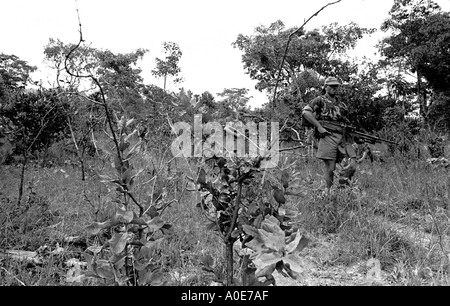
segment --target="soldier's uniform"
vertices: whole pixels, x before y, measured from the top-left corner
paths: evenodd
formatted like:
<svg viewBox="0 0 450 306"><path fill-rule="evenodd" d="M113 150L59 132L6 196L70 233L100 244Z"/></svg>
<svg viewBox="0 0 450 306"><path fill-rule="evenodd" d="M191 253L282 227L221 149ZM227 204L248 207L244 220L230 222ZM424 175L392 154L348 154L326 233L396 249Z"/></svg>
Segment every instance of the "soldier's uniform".
<svg viewBox="0 0 450 306"><path fill-rule="evenodd" d="M356 153L354 148L352 145L353 141L349 135L343 135L343 133L338 133L330 130L331 135L326 135L319 138L316 157L320 159L331 160L336 160L338 163L343 157L356 158ZM327 94L316 97L308 105L304 107L303 112L309 111L313 113L315 117L326 130L326 122L335 123L347 123L348 120L344 116L347 110L346 104L337 100L337 103L330 101L332 100Z"/></svg>

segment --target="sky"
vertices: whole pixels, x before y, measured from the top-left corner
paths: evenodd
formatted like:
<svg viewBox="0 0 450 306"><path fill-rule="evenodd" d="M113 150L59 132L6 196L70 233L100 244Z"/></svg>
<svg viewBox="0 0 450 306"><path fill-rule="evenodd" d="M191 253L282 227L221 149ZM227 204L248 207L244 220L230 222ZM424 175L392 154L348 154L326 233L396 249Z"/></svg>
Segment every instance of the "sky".
<svg viewBox="0 0 450 306"><path fill-rule="evenodd" d="M52 81L43 59L43 51L50 38L59 39L65 43L77 43L79 39L78 22L76 9L78 5L84 40L93 47L100 49L108 49L116 53L128 53L140 48L149 50L139 63L145 83L163 87L163 80L154 78L150 71L155 68L155 57L164 58L162 51L162 44L169 41L177 43L183 54L179 64L184 82L177 85L168 78L167 88L176 91L181 87L198 94L208 91L214 95L221 92L226 88L246 88L250 90L250 106L257 107L268 101L267 95L254 89L256 83L246 74L241 61L242 53L231 45L239 34L252 35L257 26L267 26L280 19L287 28L302 25L304 21L326 4L334 0L229 0L225 1L211 0L166 0L162 1L144 0L16 0L3 2L0 17L0 53L13 54L39 68L33 76L33 80L42 80L44 85ZM306 31L336 22L342 25L355 22L362 27L379 29L381 24L387 17L394 0L341 0L341 2L328 7L315 17L305 27ZM376 58L376 43L385 35L379 30L374 34L363 39L349 55L360 57L365 56ZM450 0L434 0L446 11L450 11Z"/></svg>

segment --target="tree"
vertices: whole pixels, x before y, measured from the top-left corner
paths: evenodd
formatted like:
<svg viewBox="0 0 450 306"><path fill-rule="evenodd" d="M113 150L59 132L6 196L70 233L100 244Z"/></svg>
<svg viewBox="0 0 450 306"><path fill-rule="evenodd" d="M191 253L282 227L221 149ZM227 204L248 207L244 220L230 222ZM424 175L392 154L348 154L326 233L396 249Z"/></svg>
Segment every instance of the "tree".
<svg viewBox="0 0 450 306"><path fill-rule="evenodd" d="M278 71L285 49L285 45L290 34L294 32L296 28L286 30L282 21L276 21L268 27L260 26L256 28L254 36L246 36L239 34L233 46L243 52L242 59L244 66L251 78L258 81L255 87L261 91L265 90L269 92L273 91L276 82L279 77L282 90L281 96L293 92L293 98L303 101L308 99L313 87L319 87L319 79L330 75L335 75L346 81L351 73L355 73L357 68L345 59L345 52L356 45L357 40L365 34L373 33L373 29L360 28L354 23L344 26L340 26L335 23L308 32L301 31L292 39L287 52L284 65L280 77Z"/></svg>
<svg viewBox="0 0 450 306"><path fill-rule="evenodd" d="M81 79L76 76L83 76L92 75L97 77L108 98L112 110L129 117L138 117L144 107L141 95L143 87L143 79L140 75L141 69L137 67L137 63L145 54L148 51L144 49L138 49L129 53L114 53L109 50L99 50L91 47L81 46L73 51L67 59L67 55L74 48L75 44L65 44L58 40L50 39L44 51L45 59L49 66L55 70L56 82L57 86L79 94L86 89L90 90L89 87L81 83ZM66 72L66 66L72 72L72 76Z"/></svg>
<svg viewBox="0 0 450 306"><path fill-rule="evenodd" d="M35 71L37 67L29 65L26 61L22 60L15 55L11 55L0 53L0 104L4 103L10 98L12 93L25 89L26 85L30 82L30 74Z"/></svg>
<svg viewBox="0 0 450 306"><path fill-rule="evenodd" d="M389 60L403 62L405 66L405 70L415 74L416 78L416 86L415 90L417 95L420 107L420 113L423 118L427 120L429 108L431 104L430 95L430 89L437 92L448 92L450 87L450 14L447 12L442 12L440 7L432 1L410 0L396 0L390 12L390 18L383 23L382 30L386 31L391 30L392 34L381 42L381 53Z"/></svg>
<svg viewBox="0 0 450 306"><path fill-rule="evenodd" d="M99 81L110 101L112 109L128 117L139 119L142 111L145 108L141 94L143 87L143 78L140 76L141 70L137 65L137 61L141 59L145 54L147 50L143 49L138 49L132 52L121 54L115 54L108 50L96 52L99 60L97 73L99 77Z"/></svg>
<svg viewBox="0 0 450 306"><path fill-rule="evenodd" d="M22 157L22 170L19 191L18 203L20 204L23 188L25 169L31 154L38 152L46 148L66 135L67 127L65 122L68 105L60 101L59 93L55 90L40 89L36 91L22 91L14 95L14 98L0 108L0 117L3 122L2 125L5 128L8 139L14 146L14 154Z"/></svg>
<svg viewBox="0 0 450 306"><path fill-rule="evenodd" d="M65 66L78 75L84 75L89 73L97 67L98 59L96 54L97 50L87 46L83 46L75 50L66 61L66 55L76 46L73 44L66 44L57 39L50 38L48 43L44 48L44 60L48 66L54 70L55 74L54 73L55 78L52 86L70 90L80 90L81 83L81 79L68 74L66 71Z"/></svg>
<svg viewBox="0 0 450 306"><path fill-rule="evenodd" d="M175 83L179 83L183 80L178 76L181 71L179 65L179 61L182 55L182 53L177 43L171 42L163 42L163 52L167 55L164 60L156 58L156 69L152 70L152 74L159 78L163 77L164 81L164 90L166 90L166 84L167 76L171 76L175 78L174 81Z"/></svg>
<svg viewBox="0 0 450 306"><path fill-rule="evenodd" d="M35 66L31 66L25 61L14 55L9 55L0 53L0 75L2 79L3 84L9 88L20 89L24 89L30 80L30 74L37 69Z"/></svg>
<svg viewBox="0 0 450 306"><path fill-rule="evenodd" d="M233 46L242 51L242 60L244 67L251 79L258 81L255 88L261 91L265 91L269 94L273 93L278 77L280 88L277 96L275 108L268 104L261 112L267 120L277 121L281 122L281 137L298 139L302 128L300 122L302 108L312 99L319 94L325 77L330 76L336 76L346 82L353 81L358 72L358 65L350 60L346 55L347 51L355 46L358 40L364 35L373 33L374 29L361 28L355 22L343 26L333 23L320 29L314 29L309 31L301 30L291 39L280 75L278 73L290 34L296 32L298 28L286 29L282 21L276 21L267 27L263 26L256 27L253 36L246 36L239 34Z"/></svg>
<svg viewBox="0 0 450 306"><path fill-rule="evenodd" d="M9 132L8 121L2 114L4 110L8 108L17 100L17 96L24 92L25 88L31 81L30 74L38 68L29 64L15 55L11 55L0 53L0 147L9 144L4 148L9 148L5 152L5 157L9 157L14 153L9 150L13 149L13 144L10 144L7 136ZM2 157L2 160L7 159Z"/></svg>
<svg viewBox="0 0 450 306"><path fill-rule="evenodd" d="M218 102L225 112L226 116L230 116L232 114L237 112L242 111L248 110L248 106L247 104L251 97L247 96L249 91L248 89L244 88L232 88L230 89L225 89L220 93L216 94L220 97L225 98Z"/></svg>

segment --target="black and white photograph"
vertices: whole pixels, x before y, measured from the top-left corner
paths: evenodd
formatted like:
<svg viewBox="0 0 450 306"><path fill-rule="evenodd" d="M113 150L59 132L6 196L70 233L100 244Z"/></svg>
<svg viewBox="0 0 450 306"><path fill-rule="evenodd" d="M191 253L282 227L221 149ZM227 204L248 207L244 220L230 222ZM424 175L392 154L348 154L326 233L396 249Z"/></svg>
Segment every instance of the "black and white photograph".
<svg viewBox="0 0 450 306"><path fill-rule="evenodd" d="M127 0L19 0L2 2L0 21L0 287L153 287L152 295L164 294L167 303L275 303L300 287L438 287L450 285L450 0L227 0L173 0L161 1Z"/></svg>

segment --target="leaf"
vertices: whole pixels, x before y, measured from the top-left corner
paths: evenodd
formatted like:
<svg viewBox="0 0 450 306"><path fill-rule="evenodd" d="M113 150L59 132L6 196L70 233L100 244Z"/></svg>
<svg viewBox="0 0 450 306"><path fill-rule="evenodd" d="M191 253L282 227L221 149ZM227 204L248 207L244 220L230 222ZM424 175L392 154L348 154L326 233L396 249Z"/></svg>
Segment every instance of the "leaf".
<svg viewBox="0 0 450 306"><path fill-rule="evenodd" d="M231 235L232 238L236 238L239 237L242 232L242 230L240 229L237 229L233 230L233 231Z"/></svg>
<svg viewBox="0 0 450 306"><path fill-rule="evenodd" d="M281 208L279 208L278 212L280 216L286 217L287 218L292 219L298 216L298 215L297 211L289 209Z"/></svg>
<svg viewBox="0 0 450 306"><path fill-rule="evenodd" d="M144 270L150 263L152 259L152 257L155 251L160 245L163 240L162 238L159 239L154 241L150 241L145 244L145 246L141 247L138 252L134 257L136 261L135 264L135 268L140 271Z"/></svg>
<svg viewBox="0 0 450 306"><path fill-rule="evenodd" d="M255 228L246 224L242 225L243 230L245 233L254 237L257 237L259 234L258 230Z"/></svg>
<svg viewBox="0 0 450 306"><path fill-rule="evenodd" d="M120 208L118 208L116 214L116 219L118 222L127 224L129 223L133 220L134 216L133 211L129 210L128 211Z"/></svg>
<svg viewBox="0 0 450 306"><path fill-rule="evenodd" d="M245 243L245 246L255 251L256 252L265 252L269 251L268 247L266 247L263 240L259 236L255 237L250 241Z"/></svg>
<svg viewBox="0 0 450 306"><path fill-rule="evenodd" d="M104 222L95 222L85 228L91 235L97 235L102 229L106 229L121 223L115 220L108 220Z"/></svg>
<svg viewBox="0 0 450 306"><path fill-rule="evenodd" d="M269 215L271 216L266 217L262 223L262 225L267 225L271 227L278 226L278 228L280 224L279 220L274 217L275 216Z"/></svg>
<svg viewBox="0 0 450 306"><path fill-rule="evenodd" d="M127 186L131 184L130 183L133 177L132 172L133 174L133 168L131 167L128 169L122 174L122 180Z"/></svg>
<svg viewBox="0 0 450 306"><path fill-rule="evenodd" d="M148 225L147 224L147 222L142 218L134 218L130 223L130 224L134 224L144 226Z"/></svg>
<svg viewBox="0 0 450 306"><path fill-rule="evenodd" d="M258 215L255 219L253 223L254 227L257 229L261 228L262 220L263 222L263 217L260 213L260 215Z"/></svg>
<svg viewBox="0 0 450 306"><path fill-rule="evenodd" d="M118 277L116 273L115 282L117 286L126 286L128 282L131 279L125 275L119 276Z"/></svg>
<svg viewBox="0 0 450 306"><path fill-rule="evenodd" d="M283 270L285 267L284 263L281 261L276 264L276 268L277 272L284 276L284 277L288 277L290 276L283 271Z"/></svg>
<svg viewBox="0 0 450 306"><path fill-rule="evenodd" d="M111 150L107 145L106 143L98 141L95 141L95 143L99 149L108 155L113 155L112 151Z"/></svg>
<svg viewBox="0 0 450 306"><path fill-rule="evenodd" d="M281 251L285 246L285 234L283 230L279 226L279 222L274 216L270 216L262 222L261 229L258 229L258 236L266 247L276 251Z"/></svg>
<svg viewBox="0 0 450 306"><path fill-rule="evenodd" d="M304 271L304 267L305 265L304 261L299 255L291 253L292 254L288 254L283 257L282 260L285 264L289 264L289 267L294 271L298 273L302 273Z"/></svg>
<svg viewBox="0 0 450 306"><path fill-rule="evenodd" d="M203 255L201 258L202 263L207 267L212 267L214 263L214 260L211 255L207 254L209 255Z"/></svg>
<svg viewBox="0 0 450 306"><path fill-rule="evenodd" d="M297 232L294 240L286 246L286 251L288 254L293 253L298 253L300 252L306 247L310 240L304 236L303 237L300 233L300 230L297 231Z"/></svg>
<svg viewBox="0 0 450 306"><path fill-rule="evenodd" d="M120 142L119 149L122 153L123 152L130 146L130 143L126 142L122 142L121 144Z"/></svg>
<svg viewBox="0 0 450 306"><path fill-rule="evenodd" d="M166 223L166 224L163 225L163 227L161 227L161 230L164 235L172 234L174 231L174 229L172 225Z"/></svg>
<svg viewBox="0 0 450 306"><path fill-rule="evenodd" d="M106 260L97 260L96 262L97 266L96 271L97 275L105 279L111 279L109 280L115 279L115 277L112 265Z"/></svg>
<svg viewBox="0 0 450 306"><path fill-rule="evenodd" d="M106 175L98 174L100 175L98 175L101 180L99 181L102 183L108 183L113 181L114 180L110 177Z"/></svg>
<svg viewBox="0 0 450 306"><path fill-rule="evenodd" d="M281 178L281 182L284 189L287 189L289 185L289 174L287 170L284 170L282 173Z"/></svg>
<svg viewBox="0 0 450 306"><path fill-rule="evenodd" d="M277 203L281 205L286 203L286 199L283 191L279 189L275 189L273 193L273 196Z"/></svg>
<svg viewBox="0 0 450 306"><path fill-rule="evenodd" d="M255 273L255 275L257 278L261 277L265 277L267 278L271 276L272 276L273 273L277 264L275 263L276 264L269 265L262 269L258 269Z"/></svg>
<svg viewBox="0 0 450 306"><path fill-rule="evenodd" d="M146 212L146 214L152 218L152 219L158 216L159 214L156 208L157 207L151 206Z"/></svg>
<svg viewBox="0 0 450 306"><path fill-rule="evenodd" d="M189 191L194 192L192 191L197 191L199 190L199 186L194 182L189 181L186 186L186 190Z"/></svg>
<svg viewBox="0 0 450 306"><path fill-rule="evenodd" d="M151 231L156 231L162 228L165 224L165 223L160 217L156 217L147 222L148 228Z"/></svg>
<svg viewBox="0 0 450 306"><path fill-rule="evenodd" d="M126 160L128 160L133 156L136 149L140 147L139 146L141 143L141 141L139 141L134 145L133 146L128 152L128 154L125 159Z"/></svg>
<svg viewBox="0 0 450 306"><path fill-rule="evenodd" d="M124 266L126 257L126 253L121 253L123 254L115 254L109 258L109 261L113 264L115 269L118 270L122 268Z"/></svg>
<svg viewBox="0 0 450 306"><path fill-rule="evenodd" d="M126 233L115 233L111 239L109 241L112 253L118 255L116 254L120 254L125 248L126 244L128 241L129 235Z"/></svg>
<svg viewBox="0 0 450 306"><path fill-rule="evenodd" d="M136 270L141 271L145 269L150 263L152 259L154 252L159 245L162 240L163 239L157 239L159 240L147 242L144 246L139 249L139 251L135 257L136 263L135 261L135 266Z"/></svg>
<svg viewBox="0 0 450 306"><path fill-rule="evenodd" d="M271 252L269 253L253 253L250 257L250 258L258 269L255 274L258 274L260 270L261 270L268 266L273 265L275 269L275 264L282 260L283 257L281 252Z"/></svg>
<svg viewBox="0 0 450 306"><path fill-rule="evenodd" d="M202 167L199 171L199 173L197 179L197 183L202 185L205 184L206 184L206 173L204 169Z"/></svg>
<svg viewBox="0 0 450 306"><path fill-rule="evenodd" d="M207 230L218 230L217 224L215 222L211 222L207 224L206 227Z"/></svg>
<svg viewBox="0 0 450 306"><path fill-rule="evenodd" d="M159 272L154 272L148 271L143 278L143 281L140 283L143 285L157 286L161 286L164 284L163 279L163 273L158 271Z"/></svg>
<svg viewBox="0 0 450 306"><path fill-rule="evenodd" d="M258 215L259 211L259 206L256 202L252 202L249 206L248 208L248 212L251 216L256 217Z"/></svg>

